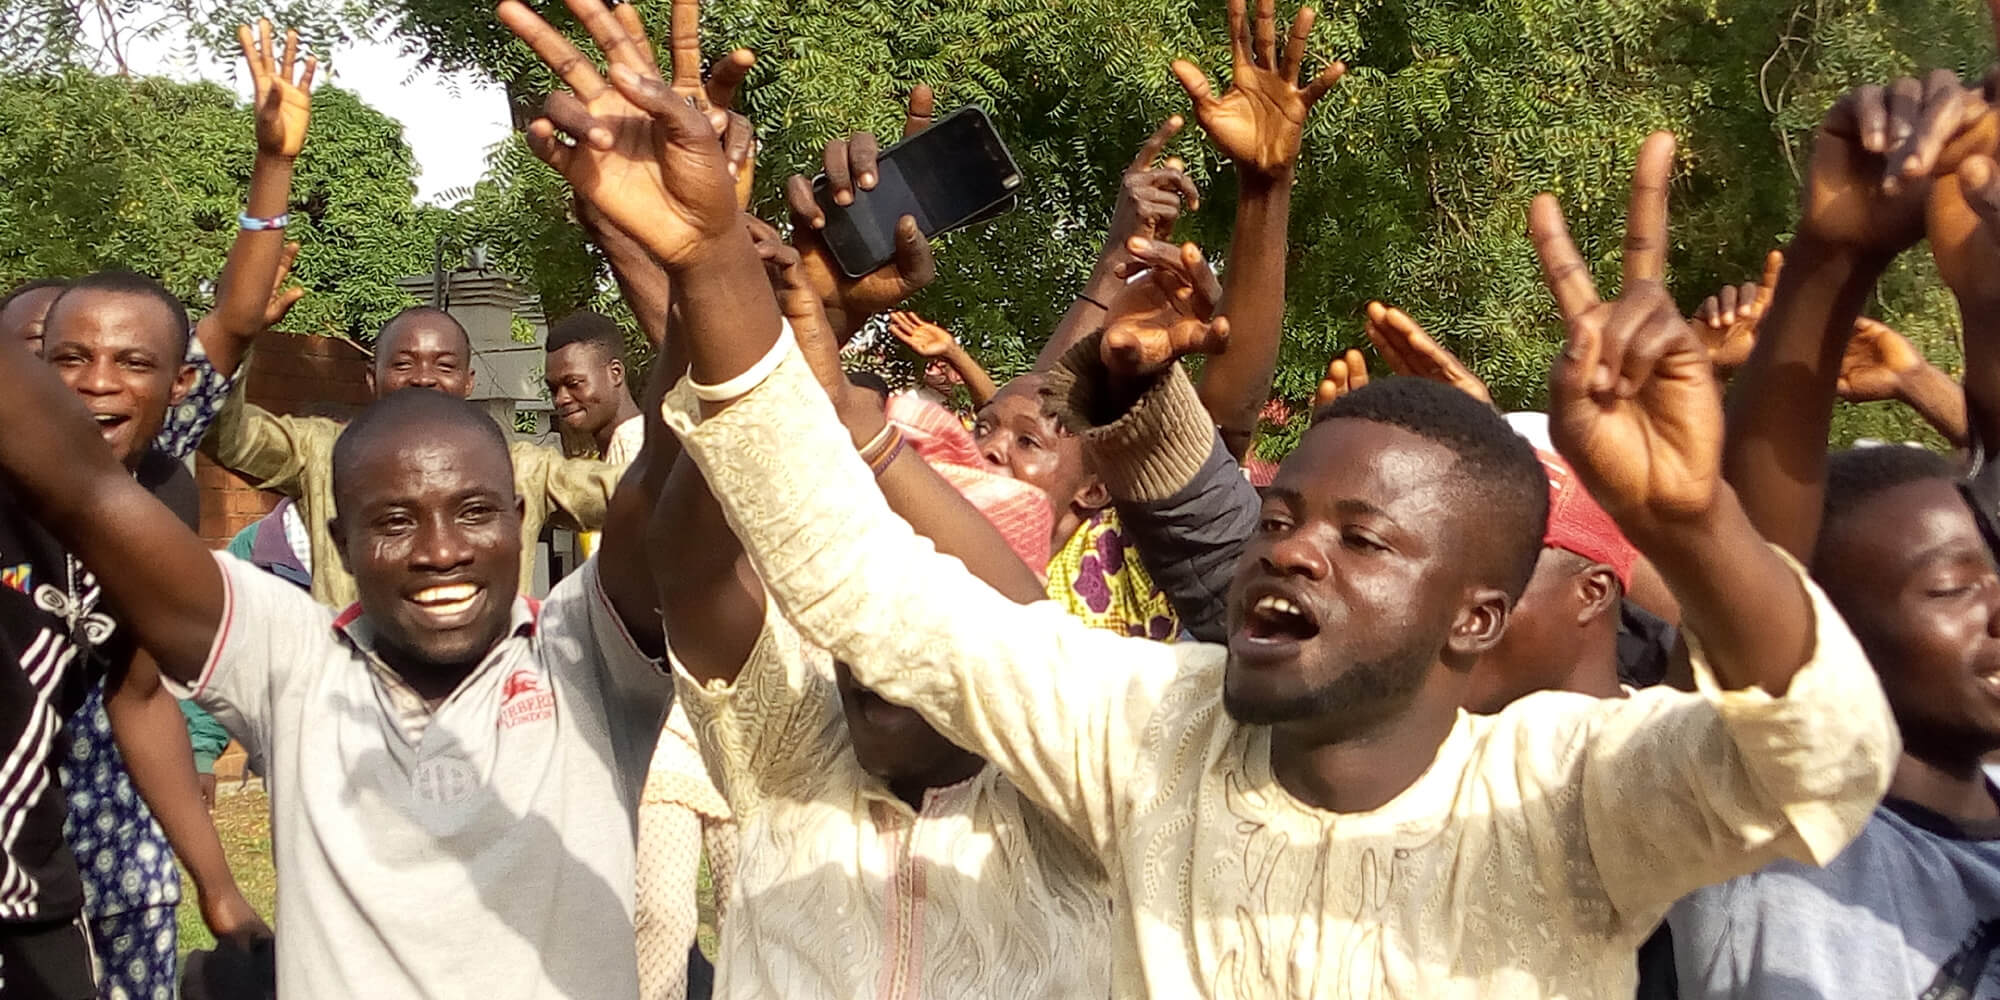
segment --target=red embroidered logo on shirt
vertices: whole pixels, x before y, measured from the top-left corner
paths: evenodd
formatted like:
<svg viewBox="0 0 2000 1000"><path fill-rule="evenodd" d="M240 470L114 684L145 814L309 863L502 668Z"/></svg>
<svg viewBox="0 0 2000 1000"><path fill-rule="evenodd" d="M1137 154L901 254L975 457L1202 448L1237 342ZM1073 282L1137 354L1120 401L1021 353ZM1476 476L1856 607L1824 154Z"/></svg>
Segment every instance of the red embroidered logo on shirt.
<svg viewBox="0 0 2000 1000"><path fill-rule="evenodd" d="M552 718L555 702L553 694L544 687L540 677L532 670L522 668L515 671L504 680L499 722L502 729L512 728L521 724Z"/></svg>

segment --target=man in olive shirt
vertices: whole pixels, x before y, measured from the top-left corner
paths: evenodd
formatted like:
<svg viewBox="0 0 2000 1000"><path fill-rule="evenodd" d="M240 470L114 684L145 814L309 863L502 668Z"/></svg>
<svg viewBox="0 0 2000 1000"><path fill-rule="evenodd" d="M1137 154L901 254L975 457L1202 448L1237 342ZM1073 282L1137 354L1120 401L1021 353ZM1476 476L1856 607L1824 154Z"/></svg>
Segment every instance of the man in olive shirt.
<svg viewBox="0 0 2000 1000"><path fill-rule="evenodd" d="M342 609L358 599L353 579L340 558L326 522L333 513L331 452L345 425L327 418L278 416L246 401L239 383L201 445L210 458L260 487L293 496L310 537L313 573L312 596L321 603ZM378 334L375 359L368 375L370 389L378 398L408 386L430 388L463 399L469 397L473 383L470 340L463 327L447 313L431 308L412 308L391 319ZM545 521L558 512L583 531L600 529L619 477L619 468L603 462L565 458L555 449L517 441L510 444L517 491L524 505L520 532L525 551L531 553ZM535 561L523 558L520 573L522 592L530 591Z"/></svg>

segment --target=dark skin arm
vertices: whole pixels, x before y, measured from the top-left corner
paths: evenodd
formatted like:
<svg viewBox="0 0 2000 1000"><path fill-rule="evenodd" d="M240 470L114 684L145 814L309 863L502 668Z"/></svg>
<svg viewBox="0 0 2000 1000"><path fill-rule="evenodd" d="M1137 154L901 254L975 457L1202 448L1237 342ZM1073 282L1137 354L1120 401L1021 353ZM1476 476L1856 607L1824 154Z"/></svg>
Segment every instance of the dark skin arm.
<svg viewBox="0 0 2000 1000"><path fill-rule="evenodd" d="M204 922L218 938L232 938L246 946L251 939L272 937L271 930L243 896L228 865L199 783L185 720L175 699L160 684L157 666L147 654L139 652L125 671L107 682L106 710L133 785L161 825L175 854L194 881Z"/></svg>
<svg viewBox="0 0 2000 1000"><path fill-rule="evenodd" d="M112 455L79 398L18 340L0 345L0 419L19 421L12 426L37 428L34 434L0 434L0 471L10 477L34 516L86 566L120 567L100 580L112 605L168 676L192 683L205 661L223 611L223 581L208 549L173 512L142 487Z"/></svg>
<svg viewBox="0 0 2000 1000"><path fill-rule="evenodd" d="M1642 149L1634 178L1625 244L1622 295L1604 303L1551 195L1537 196L1530 213L1531 235L1568 331L1568 342L1551 375L1551 431L1559 450L1631 541L1653 562L1680 602L1687 627L1700 638L1715 676L1726 689L1757 686L1780 697L1813 651L1813 614L1805 590L1790 568L1766 546L1722 473L1723 423L1719 387L1704 344L1694 335L1663 284L1667 239L1667 188L1675 151L1671 133L1655 133ZM1755 617L1741 614L1745 606L1760 609Z"/></svg>
<svg viewBox="0 0 2000 1000"><path fill-rule="evenodd" d="M1050 369L1080 340L1102 327L1108 306L1123 288L1122 268L1133 259L1126 248L1132 238L1168 241L1185 204L1189 210L1199 209L1199 193L1178 158L1160 159L1166 148L1186 123L1180 115L1173 115L1150 136L1121 178L1119 197L1103 249L1082 293L1074 300L1039 353L1034 367L1038 372Z"/></svg>
<svg viewBox="0 0 2000 1000"><path fill-rule="evenodd" d="M591 240L603 253L624 299L650 344L657 350L667 343L667 318L670 302L671 285L666 273L638 243L604 219L601 213L587 203L579 201L576 207L577 220ZM681 369L685 371L685 358L681 357Z"/></svg>
<svg viewBox="0 0 2000 1000"><path fill-rule="evenodd" d="M649 545L660 582L662 606L679 661L696 679L733 682L750 653L763 624L764 591L713 496L691 460L683 457L675 469L655 514ZM905 448L877 480L890 506L946 553L958 557L974 574L1019 603L1031 603L1045 596L1040 582L984 517L912 449ZM771 279L769 286L822 386L827 390L858 449L874 439L886 422L874 393L852 386L840 367L831 329L794 253L767 224L750 218L748 226Z"/></svg>
<svg viewBox="0 0 2000 1000"><path fill-rule="evenodd" d="M287 31L281 57L274 60L270 24L262 20L254 33L249 26L239 27L238 35L255 87L257 150L244 212L255 218L273 218L288 211L294 162L302 148L310 118L310 88L318 60L309 54L295 76L294 66L298 47L297 31ZM303 293L299 288L280 295L275 289L298 249L287 246L284 230L239 230L220 277L217 306L197 324L195 332L215 370L226 377L234 374L241 365L255 335L280 320Z"/></svg>
<svg viewBox="0 0 2000 1000"><path fill-rule="evenodd" d="M1944 71L1923 82L1905 79L1887 88L1865 86L1847 95L1830 111L1816 138L1797 239L1788 250L1748 364L1739 372L1733 392L1724 470L1753 522L1765 536L1801 560L1809 560L1821 519L1828 435L1844 354L1865 300L1894 256L1923 239L1929 169L1944 145L1976 109L1954 77Z"/></svg>
<svg viewBox="0 0 2000 1000"><path fill-rule="evenodd" d="M892 261L860 279L846 278L819 235L827 221L812 192L812 181L804 175L794 175L787 181L786 196L792 217L793 241L805 278L820 299L837 343L845 344L869 318L913 296L937 277L933 252L913 217L904 216L897 225ZM878 181L879 140L871 133L858 133L829 144L824 150L823 163L830 194L837 205L852 204L855 190L873 190ZM930 86L917 85L909 97L903 133L904 139L929 127L932 122L934 98Z"/></svg>
<svg viewBox="0 0 2000 1000"><path fill-rule="evenodd" d="M1278 47L1274 0L1258 0L1254 32L1247 20L1244 0L1231 0L1229 7L1233 61L1231 89L1219 98L1212 96L1203 73L1189 62L1175 61L1174 72L1195 102L1197 119L1219 149L1237 165L1240 192L1221 312L1229 319L1230 343L1204 366L1197 387L1202 400L1235 458L1243 459L1255 439L1259 413L1269 396L1283 332L1288 211L1305 122L1313 106L1345 73L1338 61L1302 87L1298 83L1315 14L1310 6L1299 9L1281 54Z"/></svg>

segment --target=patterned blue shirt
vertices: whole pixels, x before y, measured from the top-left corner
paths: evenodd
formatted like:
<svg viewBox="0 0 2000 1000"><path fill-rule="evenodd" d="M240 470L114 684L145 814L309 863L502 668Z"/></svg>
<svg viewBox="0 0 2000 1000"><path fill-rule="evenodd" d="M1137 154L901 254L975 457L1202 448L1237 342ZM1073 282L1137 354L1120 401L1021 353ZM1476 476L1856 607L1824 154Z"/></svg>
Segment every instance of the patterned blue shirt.
<svg viewBox="0 0 2000 1000"><path fill-rule="evenodd" d="M153 907L177 905L181 898L181 880L164 833L134 788L114 742L101 683L93 687L82 707L69 720L60 771L69 809L64 832L82 877L86 915L97 918ZM170 410L153 446L180 460L193 453L232 389L236 378L222 376L209 362L198 340L190 340L188 362L196 368L195 384L183 402Z"/></svg>

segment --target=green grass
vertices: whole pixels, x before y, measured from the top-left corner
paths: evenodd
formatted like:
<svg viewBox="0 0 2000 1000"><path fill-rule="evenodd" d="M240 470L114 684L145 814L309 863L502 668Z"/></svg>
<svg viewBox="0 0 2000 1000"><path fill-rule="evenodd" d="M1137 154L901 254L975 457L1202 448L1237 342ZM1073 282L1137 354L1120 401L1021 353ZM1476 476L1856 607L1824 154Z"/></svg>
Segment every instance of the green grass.
<svg viewBox="0 0 2000 1000"><path fill-rule="evenodd" d="M248 787L239 791L226 787L219 791L213 817L226 856L240 888L249 902L267 922L275 925L276 882L270 834L268 798L261 787ZM184 955L193 950L214 948L215 943L196 906L192 880L183 872L184 904L177 909L180 953Z"/></svg>

